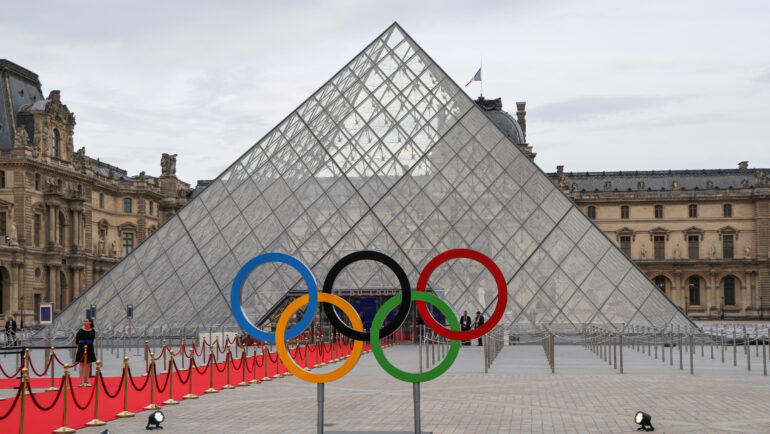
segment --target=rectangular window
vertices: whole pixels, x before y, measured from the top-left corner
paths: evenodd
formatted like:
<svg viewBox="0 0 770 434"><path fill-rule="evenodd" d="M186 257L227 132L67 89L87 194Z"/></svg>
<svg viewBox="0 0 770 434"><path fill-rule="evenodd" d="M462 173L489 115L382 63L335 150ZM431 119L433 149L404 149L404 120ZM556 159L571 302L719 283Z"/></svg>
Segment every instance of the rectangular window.
<svg viewBox="0 0 770 434"><path fill-rule="evenodd" d="M697 278L691 278L689 284L689 305L700 305L700 280Z"/></svg>
<svg viewBox="0 0 770 434"><path fill-rule="evenodd" d="M132 200L129 198L124 198L123 208L125 213L131 213L132 211Z"/></svg>
<svg viewBox="0 0 770 434"><path fill-rule="evenodd" d="M732 208L731 204L725 204L723 207L723 216L726 218L731 218L732 216Z"/></svg>
<svg viewBox="0 0 770 434"><path fill-rule="evenodd" d="M697 218L697 205L693 204L692 204L690 205L689 206L689 217L692 218Z"/></svg>
<svg viewBox="0 0 770 434"><path fill-rule="evenodd" d="M0 188L5 188L6 186L6 184L5 171L0 171Z"/></svg>
<svg viewBox="0 0 770 434"><path fill-rule="evenodd" d="M734 259L734 244L733 235L723 235L723 259Z"/></svg>
<svg viewBox="0 0 770 434"><path fill-rule="evenodd" d="M35 214L34 219L33 230L33 234L34 244L36 247L40 247L40 242L41 220L42 218L40 214Z"/></svg>
<svg viewBox="0 0 770 434"><path fill-rule="evenodd" d="M39 309L41 302L41 295L37 293L35 294L34 295L34 317L35 321L39 321Z"/></svg>
<svg viewBox="0 0 770 434"><path fill-rule="evenodd" d="M134 234L131 232L124 232L122 241L123 253L123 257L125 257L133 251L134 245Z"/></svg>
<svg viewBox="0 0 770 434"><path fill-rule="evenodd" d="M730 306L735 306L735 279L732 277L726 277L723 282L724 294L724 304Z"/></svg>
<svg viewBox="0 0 770 434"><path fill-rule="evenodd" d="M699 235L688 235L688 243L689 259L699 259Z"/></svg>
<svg viewBox="0 0 770 434"><path fill-rule="evenodd" d="M656 260L661 260L665 259L665 236L654 236L654 255Z"/></svg>
<svg viewBox="0 0 770 434"><path fill-rule="evenodd" d="M663 206L661 205L656 205L654 208L654 217L657 219L662 219L663 217Z"/></svg>
<svg viewBox="0 0 770 434"><path fill-rule="evenodd" d="M631 237L629 236L621 236L620 239L620 247L623 252L630 258L631 256Z"/></svg>
<svg viewBox="0 0 770 434"><path fill-rule="evenodd" d="M149 214L153 216L154 204L151 200L149 203Z"/></svg>
<svg viewBox="0 0 770 434"><path fill-rule="evenodd" d="M99 207L103 209L104 207L104 195L105 194L101 193L99 195Z"/></svg>
<svg viewBox="0 0 770 434"><path fill-rule="evenodd" d="M596 218L596 208L593 206L589 206L587 210L587 214L590 219L595 220Z"/></svg>
<svg viewBox="0 0 770 434"><path fill-rule="evenodd" d="M4 236L7 235L7 223L6 221L7 217L7 213L5 212L0 212L0 236Z"/></svg>
<svg viewBox="0 0 770 434"><path fill-rule="evenodd" d="M629 217L629 207L627 206L621 206L621 218L624 219L628 219Z"/></svg>

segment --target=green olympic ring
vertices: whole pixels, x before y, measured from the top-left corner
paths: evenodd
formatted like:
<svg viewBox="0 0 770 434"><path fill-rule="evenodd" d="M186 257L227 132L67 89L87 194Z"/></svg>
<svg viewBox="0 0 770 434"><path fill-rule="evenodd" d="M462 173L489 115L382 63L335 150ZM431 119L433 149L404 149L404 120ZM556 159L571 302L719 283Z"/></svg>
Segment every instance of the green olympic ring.
<svg viewBox="0 0 770 434"><path fill-rule="evenodd" d="M412 373L401 370L389 362L385 356L380 343L380 329L388 313L397 305L401 303L402 294L397 294L386 301L377 311L372 323L370 342L372 351L381 367L394 378L407 382L424 382L432 380L443 374L455 361L459 353L461 341L452 339L448 353L443 361L432 369L421 373ZM426 302L436 306L449 321L450 330L460 331L459 323L450 307L445 302L435 295L421 291L411 291L411 300Z"/></svg>

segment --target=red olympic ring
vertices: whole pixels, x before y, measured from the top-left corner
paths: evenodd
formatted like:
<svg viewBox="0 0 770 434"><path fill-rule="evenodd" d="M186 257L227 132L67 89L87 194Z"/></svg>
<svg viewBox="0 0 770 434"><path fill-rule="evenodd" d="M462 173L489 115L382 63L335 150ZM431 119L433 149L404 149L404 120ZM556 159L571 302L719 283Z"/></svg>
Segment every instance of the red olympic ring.
<svg viewBox="0 0 770 434"><path fill-rule="evenodd" d="M455 331L445 328L435 320L429 311L424 301L415 301L418 311L426 326L441 336L453 340L466 341L478 338L490 331L502 319L507 303L507 283L499 267L487 256L479 252L469 249L452 249L438 255L427 264L419 276L416 291L426 291L428 280L433 271L441 264L451 259L464 258L474 260L480 263L491 272L496 282L498 291L497 305L489 319L480 327L465 331Z"/></svg>

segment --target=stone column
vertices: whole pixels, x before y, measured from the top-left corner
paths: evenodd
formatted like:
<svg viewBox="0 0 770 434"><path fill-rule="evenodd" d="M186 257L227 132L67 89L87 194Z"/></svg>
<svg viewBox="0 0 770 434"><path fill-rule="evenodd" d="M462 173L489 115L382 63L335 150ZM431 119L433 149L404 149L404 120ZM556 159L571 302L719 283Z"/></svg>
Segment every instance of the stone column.
<svg viewBox="0 0 770 434"><path fill-rule="evenodd" d="M55 307L59 308L58 307L58 302L56 280L56 268L52 265L48 265L49 273L49 282L48 301L55 303Z"/></svg>
<svg viewBox="0 0 770 434"><path fill-rule="evenodd" d="M57 240L56 237L56 218L57 214L56 211L56 207L52 205L49 205L48 232L48 246L54 246Z"/></svg>
<svg viewBox="0 0 770 434"><path fill-rule="evenodd" d="M71 291L72 297L70 301L79 295L80 295L80 267L73 267L72 274L72 280Z"/></svg>
<svg viewBox="0 0 770 434"><path fill-rule="evenodd" d="M71 249L73 252L78 251L80 238L79 239L80 225L80 210L72 210L72 236Z"/></svg>

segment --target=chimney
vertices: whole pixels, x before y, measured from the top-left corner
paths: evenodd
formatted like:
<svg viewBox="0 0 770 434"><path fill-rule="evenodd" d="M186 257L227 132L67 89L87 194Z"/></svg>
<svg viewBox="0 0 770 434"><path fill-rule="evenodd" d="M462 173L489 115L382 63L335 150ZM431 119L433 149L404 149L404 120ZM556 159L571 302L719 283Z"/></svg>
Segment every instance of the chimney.
<svg viewBox="0 0 770 434"><path fill-rule="evenodd" d="M749 162L747 161L741 161L742 162L739 162L738 167L741 171L742 170L748 169L748 166Z"/></svg>
<svg viewBox="0 0 770 434"><path fill-rule="evenodd" d="M526 144L526 122L525 118L526 114L525 107L526 102L516 102L517 108L517 120L520 127L524 135L523 139Z"/></svg>
<svg viewBox="0 0 770 434"><path fill-rule="evenodd" d="M562 175L560 174L564 174L563 173L564 166L562 165L557 165L557 174Z"/></svg>

